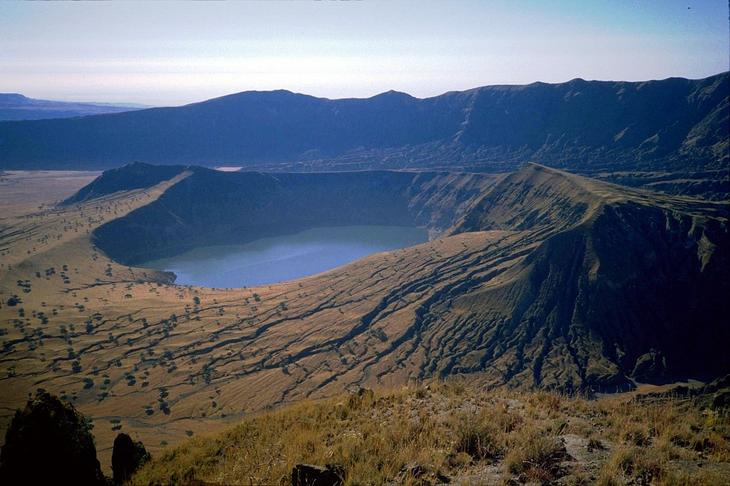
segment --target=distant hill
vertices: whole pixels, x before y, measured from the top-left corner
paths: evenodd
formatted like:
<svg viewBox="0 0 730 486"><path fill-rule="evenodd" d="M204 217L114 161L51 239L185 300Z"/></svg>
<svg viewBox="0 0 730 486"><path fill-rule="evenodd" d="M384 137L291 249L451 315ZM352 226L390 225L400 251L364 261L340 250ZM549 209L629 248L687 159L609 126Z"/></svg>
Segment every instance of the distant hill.
<svg viewBox="0 0 730 486"><path fill-rule="evenodd" d="M295 171L391 168L442 168L508 172L531 160L554 167L589 173L624 170L681 171L725 170L730 160L728 138L730 77L727 72L699 80L677 78L644 82L587 81L579 79L559 84L535 83L523 86L490 86L423 99L392 91L366 99L324 99L284 91L244 92L176 108L160 108L71 119L0 123L0 168L111 168L135 161L162 164L228 165L262 169Z"/></svg>
<svg viewBox="0 0 730 486"><path fill-rule="evenodd" d="M17 93L0 93L0 121L9 121L32 120L66 118L132 111L145 108L141 105L128 105L120 104L67 102L33 99Z"/></svg>

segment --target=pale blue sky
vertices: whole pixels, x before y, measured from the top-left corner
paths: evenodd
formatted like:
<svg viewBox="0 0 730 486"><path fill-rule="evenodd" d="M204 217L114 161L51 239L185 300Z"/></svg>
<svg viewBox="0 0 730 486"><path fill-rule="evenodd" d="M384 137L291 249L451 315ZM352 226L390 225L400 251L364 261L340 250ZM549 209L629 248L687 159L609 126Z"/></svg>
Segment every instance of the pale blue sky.
<svg viewBox="0 0 730 486"><path fill-rule="evenodd" d="M326 97L365 97L394 88L422 97L489 84L521 84L535 81L560 82L574 78L640 80L680 76L698 78L728 70L728 4L726 0L643 0L467 1L390 1L350 2L232 2L228 3L116 2L110 3L0 2L0 92L19 92L36 98L176 105L245 90L285 89Z"/></svg>

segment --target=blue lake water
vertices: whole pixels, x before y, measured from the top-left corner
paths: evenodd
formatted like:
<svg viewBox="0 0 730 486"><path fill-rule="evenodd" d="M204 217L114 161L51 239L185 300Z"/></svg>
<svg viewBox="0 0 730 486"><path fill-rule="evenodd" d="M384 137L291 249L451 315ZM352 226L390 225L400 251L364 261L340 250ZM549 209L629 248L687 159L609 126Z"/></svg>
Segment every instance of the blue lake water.
<svg viewBox="0 0 730 486"><path fill-rule="evenodd" d="M213 287L249 287L286 281L326 271L373 253L402 248L427 241L427 231L418 228L386 226L349 226L316 228L289 235L261 239L241 245L227 245L200 247L172 257L145 262L142 266L174 272L177 276L176 283Z"/></svg>

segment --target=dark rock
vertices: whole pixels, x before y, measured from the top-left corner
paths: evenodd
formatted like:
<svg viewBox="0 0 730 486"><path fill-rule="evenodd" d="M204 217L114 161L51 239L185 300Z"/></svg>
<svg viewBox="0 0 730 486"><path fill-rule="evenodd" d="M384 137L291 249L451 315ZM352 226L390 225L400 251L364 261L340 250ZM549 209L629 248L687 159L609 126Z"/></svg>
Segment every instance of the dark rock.
<svg viewBox="0 0 730 486"><path fill-rule="evenodd" d="M344 484L345 476L345 472L343 467L338 465L327 465L324 467L314 465L302 464L298 464L293 468L291 482L292 486L339 486Z"/></svg>
<svg viewBox="0 0 730 486"><path fill-rule="evenodd" d="M114 441L112 457L112 466L114 482L120 484L129 479L135 471L150 459L150 455L146 450L142 442L134 442L128 434L121 433L117 435Z"/></svg>
<svg viewBox="0 0 730 486"><path fill-rule="evenodd" d="M661 353L654 350L651 350L637 358L632 375L634 378L641 382L649 382L658 384L662 383L665 378L666 370L666 360Z"/></svg>
<svg viewBox="0 0 730 486"><path fill-rule="evenodd" d="M721 390L715 393L712 399L712 403L711 407L714 409L725 409L730 408L730 388Z"/></svg>
<svg viewBox="0 0 730 486"><path fill-rule="evenodd" d="M0 484L9 485L32 484L61 484L102 485L106 483L98 462L90 423L72 405L64 403L56 397L44 391L38 391L34 399L29 400L24 410L16 412L6 433L4 445L0 454Z"/></svg>
<svg viewBox="0 0 730 486"><path fill-rule="evenodd" d="M423 476L429 472L429 468L421 464L416 463L410 464L405 466L402 472L406 475L412 478L419 478Z"/></svg>
<svg viewBox="0 0 730 486"><path fill-rule="evenodd" d="M706 385L703 390L703 393L712 393L723 389L730 388L730 374L728 374L716 379L710 383Z"/></svg>

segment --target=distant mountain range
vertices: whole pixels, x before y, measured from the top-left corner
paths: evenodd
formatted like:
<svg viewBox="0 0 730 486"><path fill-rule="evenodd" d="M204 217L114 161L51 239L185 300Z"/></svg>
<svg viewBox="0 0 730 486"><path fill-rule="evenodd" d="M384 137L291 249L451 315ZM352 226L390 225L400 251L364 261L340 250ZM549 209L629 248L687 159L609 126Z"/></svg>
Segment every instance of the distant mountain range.
<svg viewBox="0 0 730 486"><path fill-rule="evenodd" d="M377 168L442 168L487 171L511 171L528 161L588 173L623 170L701 170L725 169L730 161L728 139L730 76L726 72L697 81L679 78L642 82L587 81L579 79L559 84L534 83L522 86L490 86L423 99L392 91L366 99L325 99L283 91L245 92L175 108L158 108L80 118L0 123L0 168L111 168L135 161L164 164L228 165L290 171L372 169Z"/></svg>
<svg viewBox="0 0 730 486"><path fill-rule="evenodd" d="M95 103L67 102L44 100L29 98L21 94L13 93L0 93L0 121L11 121L32 120L66 118L124 112L148 108L142 105L130 104Z"/></svg>

